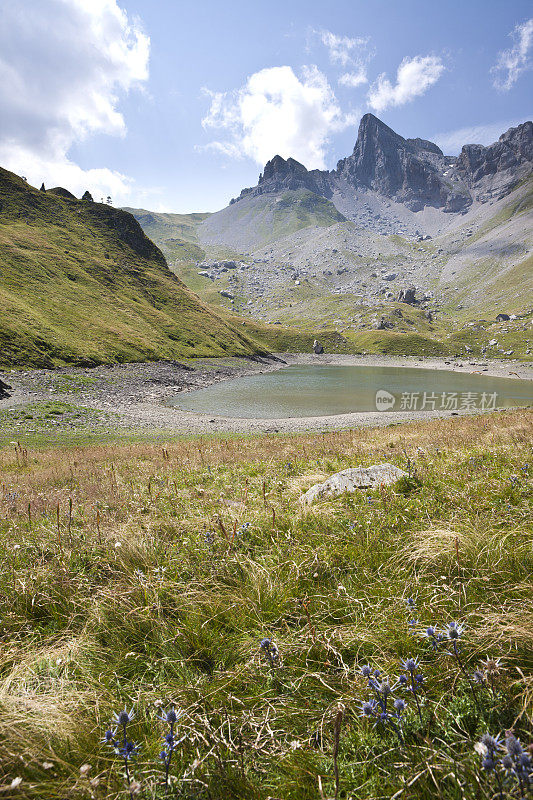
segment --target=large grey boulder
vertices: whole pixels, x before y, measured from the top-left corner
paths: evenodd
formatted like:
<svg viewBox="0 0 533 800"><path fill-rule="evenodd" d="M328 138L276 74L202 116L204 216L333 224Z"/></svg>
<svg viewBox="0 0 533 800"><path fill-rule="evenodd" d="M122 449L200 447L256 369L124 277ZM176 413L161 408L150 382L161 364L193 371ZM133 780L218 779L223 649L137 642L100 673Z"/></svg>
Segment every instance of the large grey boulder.
<svg viewBox="0 0 533 800"><path fill-rule="evenodd" d="M304 505L309 505L318 500L324 500L333 498L347 492L352 492L358 489L378 488L383 485L391 485L397 482L401 477L408 477L406 472L388 463L383 463L366 468L362 467L350 468L331 475L325 482L313 485L300 499Z"/></svg>
<svg viewBox="0 0 533 800"><path fill-rule="evenodd" d="M2 382L4 381L0 380L0 399L8 398L10 395L8 391L12 387Z"/></svg>
<svg viewBox="0 0 533 800"><path fill-rule="evenodd" d="M415 298L416 291L415 287L408 287L410 288L401 289L398 296L398 301L401 302L412 305L416 304L416 296Z"/></svg>

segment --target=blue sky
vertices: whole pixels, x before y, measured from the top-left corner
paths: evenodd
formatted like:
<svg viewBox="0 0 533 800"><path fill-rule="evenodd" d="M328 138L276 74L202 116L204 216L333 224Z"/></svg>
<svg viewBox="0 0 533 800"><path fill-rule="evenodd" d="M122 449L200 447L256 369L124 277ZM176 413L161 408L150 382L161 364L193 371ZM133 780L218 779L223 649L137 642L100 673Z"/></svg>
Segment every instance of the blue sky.
<svg viewBox="0 0 533 800"><path fill-rule="evenodd" d="M171 0L0 0L0 155L0 164L26 175L32 183L62 184L78 193L87 186L97 195L111 193L116 203L180 212L220 209L245 186L255 185L263 162L277 153L297 158L310 167L334 168L338 159L352 152L361 115L370 110L403 136L434 139L449 153L457 153L461 142L491 143L510 125L531 118L533 35L531 4L522 0L427 3L416 0L304 0L237 0L188 3Z"/></svg>

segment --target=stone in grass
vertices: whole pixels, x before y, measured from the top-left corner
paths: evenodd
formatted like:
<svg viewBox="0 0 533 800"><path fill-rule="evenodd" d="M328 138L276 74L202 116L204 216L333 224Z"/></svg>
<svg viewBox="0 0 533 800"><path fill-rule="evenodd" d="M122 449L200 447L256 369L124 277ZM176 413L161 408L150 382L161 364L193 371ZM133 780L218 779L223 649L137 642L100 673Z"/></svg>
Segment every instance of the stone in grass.
<svg viewBox="0 0 533 800"><path fill-rule="evenodd" d="M12 387L0 380L0 399L2 399L10 397L10 395L8 391Z"/></svg>
<svg viewBox="0 0 533 800"><path fill-rule="evenodd" d="M318 500L332 499L346 492L352 492L358 489L377 488L383 485L391 485L397 482L401 477L408 477L407 473L394 465L383 463L366 468L362 467L350 468L330 476L325 482L313 485L299 500L305 505L309 505Z"/></svg>

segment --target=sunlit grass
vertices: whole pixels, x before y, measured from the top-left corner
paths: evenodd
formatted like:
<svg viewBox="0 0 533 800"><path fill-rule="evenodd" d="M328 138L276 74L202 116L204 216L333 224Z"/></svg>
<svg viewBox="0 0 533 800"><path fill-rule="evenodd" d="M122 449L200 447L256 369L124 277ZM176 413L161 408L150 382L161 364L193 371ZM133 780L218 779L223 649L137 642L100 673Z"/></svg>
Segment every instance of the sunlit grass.
<svg viewBox="0 0 533 800"><path fill-rule="evenodd" d="M163 724L156 719L162 703L183 709L178 735L186 737L173 755L171 797L317 799L334 797L334 724L343 709L338 752L339 798L492 798L473 746L480 734L513 727L527 744L532 705L532 659L531 412L522 411L320 435L231 438L205 437L175 441L29 449L12 445L0 451L0 588L3 649L0 658L0 796L28 798L125 797L119 762L101 740L115 710L136 707L130 735L142 746L130 769L146 797L164 797L163 770L158 761ZM368 662L394 679L409 655L420 657L425 680L422 726L408 696L403 746L391 730L382 732L360 716L360 701L369 695L359 667ZM358 493L304 509L298 497L314 481L343 468L386 461L406 469L408 458L416 479L399 487ZM442 626L453 619L466 623L461 651L471 673L486 657L502 658L494 696L489 687L480 688L480 713L453 659L412 634L431 624ZM258 644L267 636L279 647L281 666L271 667ZM416 599L416 626L410 627L406 598Z"/></svg>

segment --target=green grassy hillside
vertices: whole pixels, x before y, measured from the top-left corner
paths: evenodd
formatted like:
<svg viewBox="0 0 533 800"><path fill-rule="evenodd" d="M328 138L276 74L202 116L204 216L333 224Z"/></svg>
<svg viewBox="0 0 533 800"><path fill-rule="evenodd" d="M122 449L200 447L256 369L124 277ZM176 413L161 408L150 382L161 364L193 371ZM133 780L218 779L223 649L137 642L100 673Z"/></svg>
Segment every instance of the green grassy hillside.
<svg viewBox="0 0 533 800"><path fill-rule="evenodd" d="M148 210L125 207L124 210L132 214L137 220L148 237L158 246L169 261L178 260L188 262L202 260L205 256L205 252L199 245L197 233L198 225L211 215L207 213L198 213L184 214L152 212Z"/></svg>
<svg viewBox="0 0 533 800"><path fill-rule="evenodd" d="M108 206L38 191L10 172L0 168L0 366L53 366L66 363L88 364L208 355L246 354L258 349L240 330L204 305L169 270L162 254L129 213Z"/></svg>

